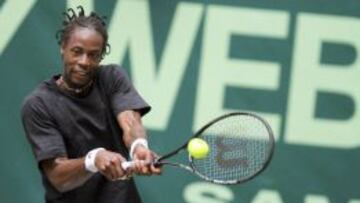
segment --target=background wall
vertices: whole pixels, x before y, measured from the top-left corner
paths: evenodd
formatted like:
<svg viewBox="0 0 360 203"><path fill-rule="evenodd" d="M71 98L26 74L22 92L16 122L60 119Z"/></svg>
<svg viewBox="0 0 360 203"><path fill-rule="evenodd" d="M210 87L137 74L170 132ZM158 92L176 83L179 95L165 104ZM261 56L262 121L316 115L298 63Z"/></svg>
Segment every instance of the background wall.
<svg viewBox="0 0 360 203"><path fill-rule="evenodd" d="M60 52L54 37L62 22L61 14L67 7L80 5L108 16L111 51L103 63L121 63L128 71L135 85L153 107L153 112L145 118L145 124L151 136L151 145L160 155L177 146L202 125L216 116L231 111L251 111L261 114L269 121L276 134L277 144L274 159L269 168L259 177L243 185L223 186L209 184L183 171L167 167L160 177L138 177L137 181L145 203L241 203L279 203L283 202L300 203L360 203L360 163L360 112L358 106L360 102L360 2L356 0L255 0L178 1L134 0L83 1L27 0L0 0L0 133L1 137L0 148L0 203L43 202L43 192L37 167L22 129L19 113L23 98L41 81L61 71Z"/></svg>

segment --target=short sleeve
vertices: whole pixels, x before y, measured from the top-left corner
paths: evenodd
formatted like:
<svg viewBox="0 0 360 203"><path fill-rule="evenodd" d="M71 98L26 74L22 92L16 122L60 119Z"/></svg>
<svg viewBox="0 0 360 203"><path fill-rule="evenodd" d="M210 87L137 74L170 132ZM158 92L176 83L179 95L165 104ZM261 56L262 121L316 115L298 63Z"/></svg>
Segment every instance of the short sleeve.
<svg viewBox="0 0 360 203"><path fill-rule="evenodd" d="M45 105L42 103L40 98L32 97L25 100L21 113L23 125L27 138L31 145L34 154L37 161L40 162L44 160L66 155L66 150L63 139L54 121Z"/></svg>
<svg viewBox="0 0 360 203"><path fill-rule="evenodd" d="M104 80L106 83L107 88L110 93L109 98L110 96L110 102L113 110L114 116L121 112L127 110L134 110L138 111L143 115L150 111L151 108L140 95L131 82L128 77L124 69L117 66L111 66L109 67L103 67L107 70L103 70L106 72L103 77L105 76Z"/></svg>

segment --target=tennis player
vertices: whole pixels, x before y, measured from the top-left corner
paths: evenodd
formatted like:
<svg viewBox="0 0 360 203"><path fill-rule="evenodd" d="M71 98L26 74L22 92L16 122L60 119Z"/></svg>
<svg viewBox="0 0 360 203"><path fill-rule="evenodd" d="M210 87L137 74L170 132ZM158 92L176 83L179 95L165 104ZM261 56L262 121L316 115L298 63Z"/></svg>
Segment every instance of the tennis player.
<svg viewBox="0 0 360 203"><path fill-rule="evenodd" d="M25 99L22 110L22 119L24 128L41 173L44 187L46 192L45 199L47 203L101 203L137 203L141 201L132 176L133 173L144 175L161 174L161 169L144 163L152 162L156 157L155 153L148 148L146 132L140 118L150 110L150 106L146 103L133 86L124 70L116 65L99 65L107 51L108 46L108 35L103 18L93 12L87 16L81 6L76 9L69 9L65 14L65 19L62 27L57 34L64 71L43 82ZM134 167L125 171L120 164L129 158L135 160L139 160Z"/></svg>

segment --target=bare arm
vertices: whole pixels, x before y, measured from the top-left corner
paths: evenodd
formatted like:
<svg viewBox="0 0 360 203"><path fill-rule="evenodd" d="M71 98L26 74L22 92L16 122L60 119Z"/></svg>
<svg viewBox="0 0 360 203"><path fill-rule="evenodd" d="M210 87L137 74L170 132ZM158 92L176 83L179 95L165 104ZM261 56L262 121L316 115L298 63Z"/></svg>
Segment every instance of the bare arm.
<svg viewBox="0 0 360 203"><path fill-rule="evenodd" d="M134 141L139 138L147 139L146 131L141 121L141 114L135 111L129 110L130 111L125 111L118 114L117 119L118 122L123 131L123 138L124 142L129 150ZM150 150L142 145L136 145L133 156L133 159L142 161L144 162L137 162L134 168L135 172L146 175L155 174L161 174L161 168L156 168L151 164L149 165L148 163L152 163L156 157L155 153Z"/></svg>
<svg viewBox="0 0 360 203"><path fill-rule="evenodd" d="M123 138L124 142L128 149L131 146L132 142L138 138L147 138L145 129L144 128L141 121L141 116L139 112L128 110L130 111L125 111L120 113L117 117L118 124L119 124L123 131Z"/></svg>
<svg viewBox="0 0 360 203"><path fill-rule="evenodd" d="M58 191L63 192L69 191L82 185L93 176L94 173L87 171L84 164L85 158L69 159L66 157L58 157L58 158L47 160L41 163L41 166L45 172L46 175L52 184ZM129 173L125 171L120 167L122 162L126 160L118 153L106 150L102 150L96 154L95 163L96 168L98 169L100 173L110 180L116 180L125 176Z"/></svg>
<svg viewBox="0 0 360 203"><path fill-rule="evenodd" d="M61 192L65 192L75 188L81 185L87 181L91 176L92 178L93 173L86 171L84 164L84 158L73 159L69 159L66 157L59 157L54 159L43 161L41 164L42 169L44 170L46 175L52 184L57 190Z"/></svg>

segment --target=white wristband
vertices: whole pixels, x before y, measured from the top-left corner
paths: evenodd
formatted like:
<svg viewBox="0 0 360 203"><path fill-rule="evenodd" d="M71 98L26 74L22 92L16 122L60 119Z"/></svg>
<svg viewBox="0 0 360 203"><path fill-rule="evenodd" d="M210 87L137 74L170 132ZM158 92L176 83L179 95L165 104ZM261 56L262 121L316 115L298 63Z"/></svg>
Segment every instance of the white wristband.
<svg viewBox="0 0 360 203"><path fill-rule="evenodd" d="M130 151L130 158L133 159L133 154L135 149L139 144L145 146L143 147L148 148L148 143L146 139L142 138L138 138L131 144Z"/></svg>
<svg viewBox="0 0 360 203"><path fill-rule="evenodd" d="M86 156L85 157L85 166L86 170L94 173L98 172L98 168L96 167L95 162L96 156L99 151L106 150L103 148L98 148L94 149L88 152Z"/></svg>

